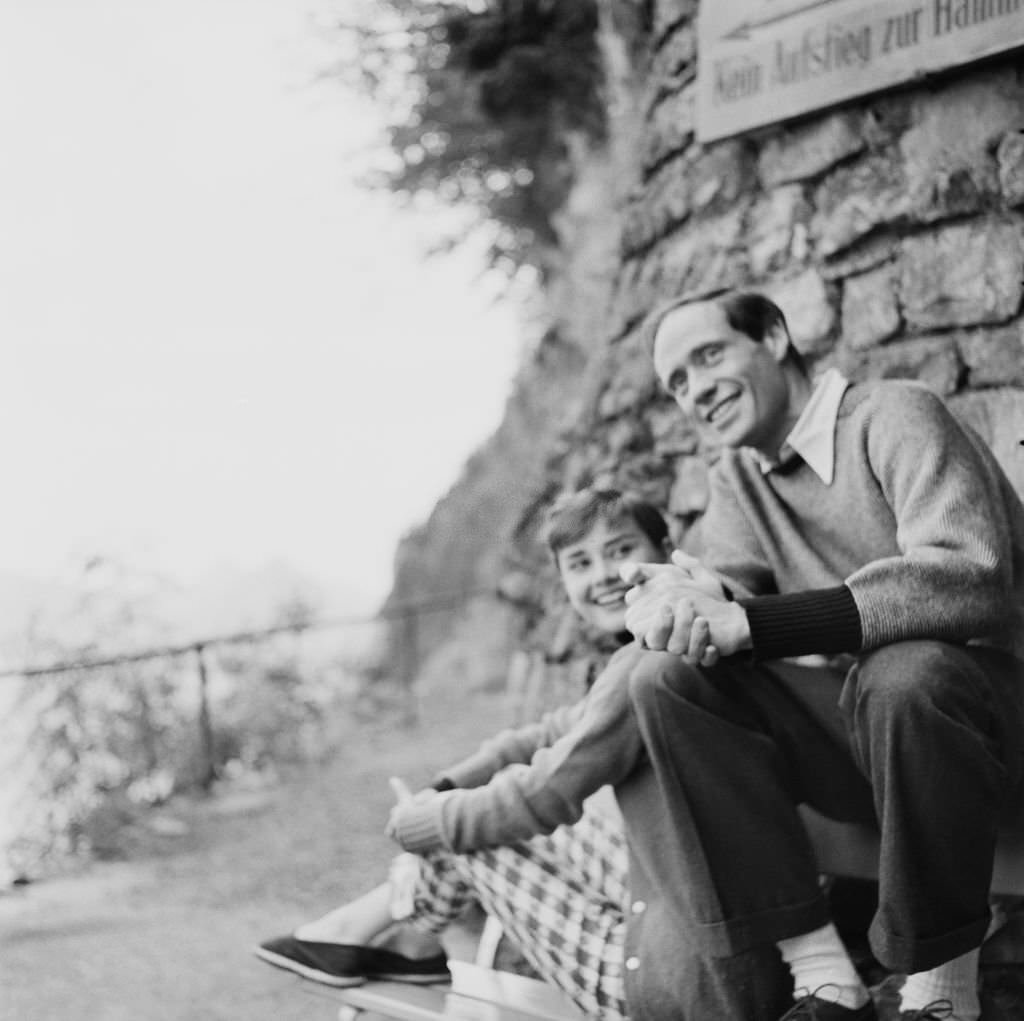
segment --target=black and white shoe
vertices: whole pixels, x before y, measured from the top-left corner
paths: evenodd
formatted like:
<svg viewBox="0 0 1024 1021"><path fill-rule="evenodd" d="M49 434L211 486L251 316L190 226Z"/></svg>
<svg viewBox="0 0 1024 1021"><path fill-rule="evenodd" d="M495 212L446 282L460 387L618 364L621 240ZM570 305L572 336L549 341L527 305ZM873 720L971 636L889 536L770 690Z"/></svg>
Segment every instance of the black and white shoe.
<svg viewBox="0 0 1024 1021"><path fill-rule="evenodd" d="M812 994L799 999L780 1021L877 1021L877 1014L873 1003L870 999L860 1008L848 1008Z"/></svg>
<svg viewBox="0 0 1024 1021"><path fill-rule="evenodd" d="M368 979L389 980L420 984L448 982L451 978L446 956L442 953L418 960L382 948L301 940L289 935L269 940L259 945L254 952L261 960L309 979L336 987L358 986Z"/></svg>
<svg viewBox="0 0 1024 1021"><path fill-rule="evenodd" d="M944 1021L948 1020L955 1021L956 1016L953 1012L952 1004L948 999L934 1001L922 1008L915 1010L903 1010L900 1014L900 1021Z"/></svg>

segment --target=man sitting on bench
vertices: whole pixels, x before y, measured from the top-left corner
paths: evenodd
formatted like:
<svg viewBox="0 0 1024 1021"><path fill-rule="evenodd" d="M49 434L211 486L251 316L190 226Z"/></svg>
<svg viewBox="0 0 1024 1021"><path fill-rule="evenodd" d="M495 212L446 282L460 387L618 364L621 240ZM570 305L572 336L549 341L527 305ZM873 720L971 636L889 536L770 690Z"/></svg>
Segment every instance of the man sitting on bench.
<svg viewBox="0 0 1024 1021"><path fill-rule="evenodd" d="M675 302L653 313L645 325L656 375L684 412L723 450L712 472L701 565L692 559L624 571L639 584L629 595L629 630L651 649L668 649L686 667L634 689L634 710L676 834L687 842L665 847L685 866L680 885L692 895L688 912L708 951L726 953L776 943L793 971L800 1000L785 1017L835 1021L875 1018L874 1009L829 923L810 846L795 807L802 800L835 819L879 821L879 908L870 931L871 948L884 966L909 975L901 993L904 1019L978 1019L977 952L989 925L988 901L998 821L1022 783L1024 746L1024 508L988 447L955 419L937 396L919 384L887 380L850 386L833 370L813 387L794 348L781 310L761 295L740 293L697 302ZM774 675L763 661L809 653L848 654L853 668ZM710 670L692 664L709 641L723 658ZM715 594L690 576L711 568L726 587Z"/></svg>
<svg viewBox="0 0 1024 1021"><path fill-rule="evenodd" d="M589 1018L673 1021L682 1017L714 1018L718 1021L769 1021L788 1001L792 983L773 946L718 959L700 954L681 908L679 863L664 855L666 820L655 816L658 781L649 768L629 705L629 686L644 675L677 668L676 657L643 651L634 642L619 649L581 703L547 714L540 722L500 734L467 760L442 772L432 789L400 799L389 821L388 830L411 854L400 856L386 883L287 936L263 943L256 953L267 962L336 986L355 985L370 977L433 982L447 974L445 957L437 936L473 898L497 919L537 972L566 992ZM571 604L590 625L624 640L625 586L618 571L626 561L665 561L669 532L658 510L626 493L589 489L560 500L549 512L546 535ZM624 822L583 805L585 797L613 783Z"/></svg>

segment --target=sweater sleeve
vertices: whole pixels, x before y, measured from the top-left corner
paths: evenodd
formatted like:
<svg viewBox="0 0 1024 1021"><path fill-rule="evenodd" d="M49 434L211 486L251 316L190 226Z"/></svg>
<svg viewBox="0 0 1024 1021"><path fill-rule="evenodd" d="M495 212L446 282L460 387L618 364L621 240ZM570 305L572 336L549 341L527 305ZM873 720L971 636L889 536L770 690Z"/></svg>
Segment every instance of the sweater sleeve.
<svg viewBox="0 0 1024 1021"><path fill-rule="evenodd" d="M615 784L631 773L640 758L643 745L629 705L629 680L635 668L647 656L665 660L670 669L676 666L675 657L645 651L632 644L614 655L584 701L582 713L574 726L551 746L540 748L529 763L512 763L483 786L448 791L393 812L391 833L404 849L420 853L440 848L460 853L516 842L579 820L585 799L606 784Z"/></svg>
<svg viewBox="0 0 1024 1021"><path fill-rule="evenodd" d="M439 790L477 787L486 783L503 768L514 763L527 763L539 749L550 745L570 730L583 714L583 701L571 706L558 708L546 714L537 722L517 728L508 729L483 742L476 752L457 763L442 770L435 777L432 785Z"/></svg>
<svg viewBox="0 0 1024 1021"><path fill-rule="evenodd" d="M737 600L746 610L754 657L759 660L765 660L799 656L812 652L827 655L860 650L862 643L860 616L851 591L845 584L829 589L818 589L798 593L763 596Z"/></svg>
<svg viewBox="0 0 1024 1021"><path fill-rule="evenodd" d="M845 580L859 612L864 649L918 637L960 642L1002 631L1014 607L1012 529L1001 469L982 440L959 424L938 397L920 385L889 386L876 390L865 425L866 450L870 466L893 513L899 554L872 561Z"/></svg>
<svg viewBox="0 0 1024 1021"><path fill-rule="evenodd" d="M892 383L878 386L861 410L859 457L866 459L865 485L877 485L893 519L896 553L871 560L835 587L795 593L762 595L739 600L747 612L754 654L759 660L814 653L860 652L902 640L929 639L959 642L992 636L1004 628L1014 606L1011 511L1001 470L980 438L959 424L937 396L922 386Z"/></svg>

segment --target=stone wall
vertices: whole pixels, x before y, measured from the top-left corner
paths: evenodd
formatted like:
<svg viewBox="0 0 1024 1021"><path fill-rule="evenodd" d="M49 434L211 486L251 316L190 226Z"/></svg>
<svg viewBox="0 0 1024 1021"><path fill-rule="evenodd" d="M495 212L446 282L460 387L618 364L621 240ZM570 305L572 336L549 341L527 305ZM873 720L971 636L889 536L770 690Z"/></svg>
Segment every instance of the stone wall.
<svg viewBox="0 0 1024 1021"><path fill-rule="evenodd" d="M580 417L558 441L560 452L551 465L561 486L573 488L599 477L637 488L670 509L682 542L706 504L706 465L695 436L658 388L637 332L644 313L668 297L705 297L732 286L761 290L774 298L786 313L795 343L815 371L834 364L851 378L914 377L936 390L990 439L1021 490L1024 485L1024 316L1024 66L1019 55L954 72L925 85L873 96L800 121L703 146L694 139L696 3L666 0L657 6L651 67L642 105L645 126L636 183L622 222L621 259L604 346L591 366Z"/></svg>
<svg viewBox="0 0 1024 1021"><path fill-rule="evenodd" d="M765 291L787 314L794 341L814 369L836 364L851 378L910 377L931 386L988 436L1021 489L1024 485L1024 316L1024 64L1018 55L962 69L923 84L862 99L799 121L702 146L693 136L697 4L691 0L660 0L654 6L631 129L636 138L626 200L609 204L607 215L617 219L619 258L607 291L592 298L601 311L601 332L588 347L586 369L571 380L573 419L534 453L543 473L535 486L538 495L604 478L641 491L668 508L684 544L706 503L706 465L695 436L659 389L638 338L638 325L649 308L671 296L703 297L736 285ZM539 500L526 498L505 550L511 562L546 579L547 608L558 604L551 570L529 552L539 524ZM534 630L533 641L563 659L576 640L550 621Z"/></svg>

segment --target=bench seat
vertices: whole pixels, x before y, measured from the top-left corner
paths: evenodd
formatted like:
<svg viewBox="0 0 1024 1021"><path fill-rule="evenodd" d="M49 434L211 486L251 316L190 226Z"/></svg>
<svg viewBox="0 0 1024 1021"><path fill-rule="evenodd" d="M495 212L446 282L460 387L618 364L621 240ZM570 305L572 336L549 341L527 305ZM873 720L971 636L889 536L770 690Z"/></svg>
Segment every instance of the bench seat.
<svg viewBox="0 0 1024 1021"><path fill-rule="evenodd" d="M462 1019L466 1021L584 1021L583 1016L567 997L551 985L537 980L460 961L449 961L453 979L450 984L412 985L407 983L376 981L346 989L332 990L332 996L340 999L339 1021L353 1021L361 1017L367 1021L374 1015L405 1021L433 1021L437 1019Z"/></svg>
<svg viewBox="0 0 1024 1021"><path fill-rule="evenodd" d="M800 811L812 842L821 872L825 874L875 880L878 874L879 837L874 827L834 821L805 806L801 806ZM996 852L991 890L993 894L1024 896L1024 817L1001 830Z"/></svg>
<svg viewBox="0 0 1024 1021"><path fill-rule="evenodd" d="M397 982L369 982L361 986L331 991L331 995L341 1001L338 1021L370 1021L375 1017L409 1021L435 1021L439 1019L470 1021L584 1021L582 1014L565 995L547 983L468 962L451 961L452 983L423 986ZM838 822L825 817L804 805L799 808L823 874L873 880L877 879L879 840L874 827ZM1024 896L1024 818L1001 831L995 862L992 886L992 894Z"/></svg>

